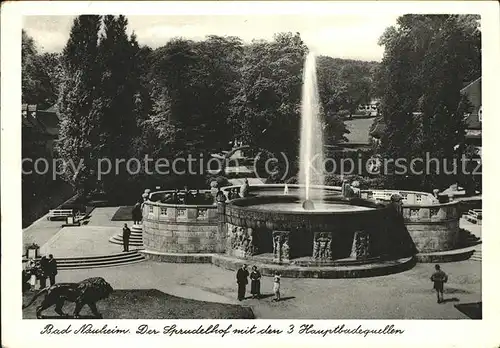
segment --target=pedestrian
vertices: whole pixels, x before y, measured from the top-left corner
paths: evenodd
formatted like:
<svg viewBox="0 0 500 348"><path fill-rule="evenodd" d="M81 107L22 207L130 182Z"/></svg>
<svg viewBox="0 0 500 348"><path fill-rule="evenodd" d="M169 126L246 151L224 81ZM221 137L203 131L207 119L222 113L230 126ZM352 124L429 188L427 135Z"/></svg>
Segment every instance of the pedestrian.
<svg viewBox="0 0 500 348"><path fill-rule="evenodd" d="M252 298L260 298L260 283L261 275L256 266L252 266L252 272L250 273L251 285L251 290Z"/></svg>
<svg viewBox="0 0 500 348"><path fill-rule="evenodd" d="M132 210L132 216L134 225L138 225L142 219L141 212L140 204L141 203L137 202Z"/></svg>
<svg viewBox="0 0 500 348"><path fill-rule="evenodd" d="M40 277L40 289L44 289L46 286L46 282L49 272L48 260L46 256L42 256L42 257L40 261L40 266L41 270Z"/></svg>
<svg viewBox="0 0 500 348"><path fill-rule="evenodd" d="M442 303L443 299L444 283L446 283L448 279L448 277L445 272L441 270L439 265L435 265L435 271L432 275L430 279L434 284L433 288L436 290L437 298L437 303Z"/></svg>
<svg viewBox="0 0 500 348"><path fill-rule="evenodd" d="M280 288L281 274L278 272L276 272L274 276L274 281L273 290L275 298L274 299L276 302L280 301Z"/></svg>
<svg viewBox="0 0 500 348"><path fill-rule="evenodd" d="M55 278L58 272L57 267L57 263L52 254L49 254L47 265L47 274L49 278L50 282L50 286L54 285L56 283Z"/></svg>
<svg viewBox="0 0 500 348"><path fill-rule="evenodd" d="M216 202L219 203L223 203L227 200L225 195L223 191L219 188L218 187L218 191L216 195Z"/></svg>
<svg viewBox="0 0 500 348"><path fill-rule="evenodd" d="M129 238L130 240L131 231L128 227L126 223L125 222L123 229L122 240L123 238L123 250L124 252L128 252L129 250Z"/></svg>
<svg viewBox="0 0 500 348"><path fill-rule="evenodd" d="M240 188L239 194L241 198L242 196L243 198L248 196L250 188L249 185L248 179L246 179L245 178L244 183Z"/></svg>
<svg viewBox="0 0 500 348"><path fill-rule="evenodd" d="M178 204L180 203L179 198L180 200L179 189L176 189L173 195L173 204Z"/></svg>
<svg viewBox="0 0 500 348"><path fill-rule="evenodd" d="M238 300L240 301L244 299L245 298L246 286L248 283L248 279L249 273L247 269L247 265L243 263L243 266L239 269L238 269L236 277L237 278L238 290Z"/></svg>

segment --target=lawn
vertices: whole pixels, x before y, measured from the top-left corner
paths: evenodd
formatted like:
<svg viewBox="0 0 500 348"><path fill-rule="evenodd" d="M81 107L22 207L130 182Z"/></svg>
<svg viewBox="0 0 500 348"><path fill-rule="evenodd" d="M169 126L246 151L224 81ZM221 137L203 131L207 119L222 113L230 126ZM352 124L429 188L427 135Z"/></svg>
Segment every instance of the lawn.
<svg viewBox="0 0 500 348"><path fill-rule="evenodd" d="M132 211L134 207L135 206L120 206L118 210L116 212L111 219L111 221L132 221Z"/></svg>
<svg viewBox="0 0 500 348"><path fill-rule="evenodd" d="M115 290L109 298L98 302L97 306L104 319L254 319L254 314L250 308L236 305L206 302L182 298L170 295L154 289L148 290ZM23 310L23 319L36 319L36 307L41 303L43 296L41 296L29 307ZM54 306L42 312L46 319L53 319L60 318L54 311ZM86 305L81 312L81 318L88 319L95 319L89 308ZM74 303L66 302L63 310L67 313L72 313L74 307ZM27 303L33 297L33 292L26 292L23 296L23 303Z"/></svg>

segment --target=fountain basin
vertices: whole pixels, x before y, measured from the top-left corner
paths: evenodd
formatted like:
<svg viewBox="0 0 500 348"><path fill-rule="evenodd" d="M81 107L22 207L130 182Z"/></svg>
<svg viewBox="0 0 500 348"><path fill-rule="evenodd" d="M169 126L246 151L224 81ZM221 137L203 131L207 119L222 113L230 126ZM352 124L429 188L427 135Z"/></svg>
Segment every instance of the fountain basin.
<svg viewBox="0 0 500 348"><path fill-rule="evenodd" d="M316 202L317 210L303 210L300 196L288 195L266 195L232 200L225 207L224 217L226 232L226 254L233 256L281 264L296 264L302 267L324 265L357 264L368 263L374 260L391 258L393 254L392 242L399 239L393 236L397 231L388 224L393 209L390 205L378 204L372 201L361 199L346 199L337 195L331 195L320 202Z"/></svg>

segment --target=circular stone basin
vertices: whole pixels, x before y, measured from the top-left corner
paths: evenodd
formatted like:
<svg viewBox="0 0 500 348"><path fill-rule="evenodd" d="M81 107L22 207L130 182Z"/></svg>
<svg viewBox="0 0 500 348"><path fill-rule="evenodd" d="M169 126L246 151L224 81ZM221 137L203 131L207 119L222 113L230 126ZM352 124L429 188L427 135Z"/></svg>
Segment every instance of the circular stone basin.
<svg viewBox="0 0 500 348"><path fill-rule="evenodd" d="M348 211L355 211L372 210L376 208L353 205L347 204L342 204L330 202L314 202L314 209L310 210L305 210L300 202L268 202L270 203L254 204L247 206L256 210L275 211L307 212L315 212L322 213Z"/></svg>

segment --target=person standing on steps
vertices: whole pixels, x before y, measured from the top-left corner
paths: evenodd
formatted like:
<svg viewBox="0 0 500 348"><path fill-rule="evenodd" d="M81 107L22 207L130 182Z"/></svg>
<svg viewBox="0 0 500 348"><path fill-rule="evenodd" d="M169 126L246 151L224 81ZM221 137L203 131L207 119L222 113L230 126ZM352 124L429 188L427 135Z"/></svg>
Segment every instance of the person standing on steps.
<svg viewBox="0 0 500 348"><path fill-rule="evenodd" d="M236 277L237 278L238 290L238 300L240 301L244 299L245 297L246 286L248 283L248 279L249 273L247 269L247 265L243 263L243 266L239 269L238 269Z"/></svg>
<svg viewBox="0 0 500 348"><path fill-rule="evenodd" d="M448 279L448 277L445 272L441 270L439 265L435 265L435 271L432 275L431 278L431 282L432 280L434 284L433 288L436 290L437 298L437 303L442 303L443 301L444 283L446 283Z"/></svg>
<svg viewBox="0 0 500 348"><path fill-rule="evenodd" d="M56 283L55 278L58 272L57 267L57 262L54 258L52 254L49 254L48 260L47 263L47 274L49 278L50 282L50 286L54 285Z"/></svg>
<svg viewBox="0 0 500 348"><path fill-rule="evenodd" d="M131 231L128 227L126 223L125 222L123 229L122 240L123 238L123 252L128 252L129 250L129 241L131 233Z"/></svg>
<svg viewBox="0 0 500 348"><path fill-rule="evenodd" d="M137 225L141 223L142 219L142 215L141 204L138 202L137 202L132 211L132 215L134 223L134 225Z"/></svg>

